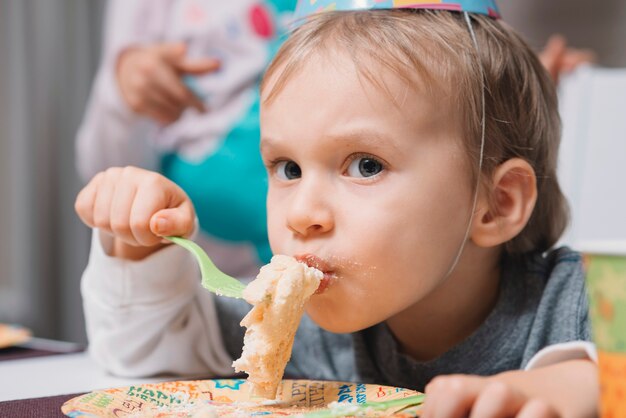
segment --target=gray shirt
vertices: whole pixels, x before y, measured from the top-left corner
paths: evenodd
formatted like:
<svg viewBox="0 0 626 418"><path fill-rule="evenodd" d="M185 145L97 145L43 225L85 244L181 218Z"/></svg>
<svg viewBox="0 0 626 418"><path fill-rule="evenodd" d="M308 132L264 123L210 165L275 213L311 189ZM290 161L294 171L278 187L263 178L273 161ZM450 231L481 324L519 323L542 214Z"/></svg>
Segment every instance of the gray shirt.
<svg viewBox="0 0 626 418"><path fill-rule="evenodd" d="M492 311L484 322L472 335L437 358L426 362L419 362L400 352L394 337L386 325L382 323L352 334L334 334L323 330L304 316L294 342L292 357L286 369L286 376L325 380L354 381L399 386L423 391L427 383L436 375L456 373L490 375L505 371L523 368L534 355L545 346L569 341L590 340L590 327L581 256L567 248L560 248L544 255L535 254L516 262L508 258L504 258L498 299ZM221 330L227 351L235 359L240 357L244 331L238 324L251 307L246 303L228 298L216 298Z"/></svg>

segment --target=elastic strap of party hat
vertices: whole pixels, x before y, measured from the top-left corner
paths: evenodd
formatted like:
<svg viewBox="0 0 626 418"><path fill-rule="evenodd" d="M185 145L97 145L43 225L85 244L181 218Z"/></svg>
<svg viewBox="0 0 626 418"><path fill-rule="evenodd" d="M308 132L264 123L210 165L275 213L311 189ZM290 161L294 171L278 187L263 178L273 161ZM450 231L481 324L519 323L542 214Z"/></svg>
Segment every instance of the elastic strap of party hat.
<svg viewBox="0 0 626 418"><path fill-rule="evenodd" d="M471 212L464 236L456 255L448 271L444 277L448 277L452 272L458 263L470 235L472 223L474 218L478 199L484 155L486 128L486 115L485 92L486 87L485 82L485 73L480 54L480 49L470 16L468 12L463 12L464 18L466 23L476 52L477 62L480 71L481 87L481 137L478 164L478 170L476 174L476 179Z"/></svg>

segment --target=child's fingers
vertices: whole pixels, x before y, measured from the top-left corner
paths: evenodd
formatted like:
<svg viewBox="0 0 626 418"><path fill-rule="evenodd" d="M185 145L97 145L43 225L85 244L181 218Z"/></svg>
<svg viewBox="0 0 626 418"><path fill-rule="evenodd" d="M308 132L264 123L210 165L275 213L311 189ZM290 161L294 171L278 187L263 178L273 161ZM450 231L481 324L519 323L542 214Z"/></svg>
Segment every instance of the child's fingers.
<svg viewBox="0 0 626 418"><path fill-rule="evenodd" d="M161 210L154 215L150 222L151 231L155 234L161 236L187 236L193 231L195 220L195 215L192 207L190 201L184 201L179 207Z"/></svg>
<svg viewBox="0 0 626 418"><path fill-rule="evenodd" d="M98 185L96 193L93 211L93 219L94 227L107 232L112 232L110 225L111 205L115 191L116 181L119 175L119 169L115 168L110 168L105 171L101 180Z"/></svg>
<svg viewBox="0 0 626 418"><path fill-rule="evenodd" d="M153 246L160 243L163 235L188 235L193 231L195 219L193 206L183 190L161 175L132 167L111 168L97 175L78 195L75 204L76 211L83 222L90 226L111 233L117 238L131 246ZM165 222L165 228L159 229L155 226L155 231L160 230L161 234L153 233L150 227L151 220L158 212L164 221L159 223L159 217L155 217L155 225Z"/></svg>
<svg viewBox="0 0 626 418"><path fill-rule="evenodd" d="M544 402L537 399L533 399L525 404L524 406L516 417L519 418L558 418L558 413L551 407Z"/></svg>
<svg viewBox="0 0 626 418"><path fill-rule="evenodd" d="M485 386L476 399L471 412L470 418L504 418L514 416L520 411L526 401L526 397L503 382L493 382Z"/></svg>
<svg viewBox="0 0 626 418"><path fill-rule="evenodd" d="M137 245L130 226L130 215L132 206L137 190L136 185L130 181L126 182L122 181L122 184L117 187L111 206L110 215L110 226L112 231L115 236L130 245Z"/></svg>
<svg viewBox="0 0 626 418"><path fill-rule="evenodd" d="M474 376L450 375L452 376L443 376L435 378L428 386L426 393L426 400L424 409L422 414L423 418L462 418L467 417L475 401L484 385L485 379Z"/></svg>
<svg viewBox="0 0 626 418"><path fill-rule="evenodd" d="M97 191L97 187L104 173L98 173L78 194L74 206L77 214L83 223L90 227L94 227L93 214L93 210Z"/></svg>
<svg viewBox="0 0 626 418"><path fill-rule="evenodd" d="M425 389L425 396L426 394L425 402L421 409L420 417L424 418L428 418L433 416L438 400L439 391L437 389L437 379L433 379L430 383L428 383Z"/></svg>
<svg viewBox="0 0 626 418"><path fill-rule="evenodd" d="M160 210L168 207L168 200L166 194L163 189L163 186L158 184L158 180L154 180L154 184L150 185L148 179L148 183L139 184L131 209L129 223L134 240L141 246L152 246L160 243L161 239L150 230L150 221L153 215Z"/></svg>

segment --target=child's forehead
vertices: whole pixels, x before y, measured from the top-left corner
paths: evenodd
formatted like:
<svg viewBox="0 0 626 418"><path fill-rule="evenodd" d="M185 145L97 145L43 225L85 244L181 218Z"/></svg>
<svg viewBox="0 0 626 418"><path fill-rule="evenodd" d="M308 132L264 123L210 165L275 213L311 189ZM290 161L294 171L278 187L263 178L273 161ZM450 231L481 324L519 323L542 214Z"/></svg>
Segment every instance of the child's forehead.
<svg viewBox="0 0 626 418"><path fill-rule="evenodd" d="M374 69L391 71L411 84L426 80L429 87L436 87L444 90L449 88L463 72L467 71L468 55L472 55L472 46L467 28L449 14L436 15L407 13L397 10L393 11L359 12L354 13L328 12L315 17L292 33L279 52L266 73L266 77L274 75L276 67L284 67L297 68L313 56L323 54L330 57L337 56L350 56L357 71L366 74Z"/></svg>
<svg viewBox="0 0 626 418"><path fill-rule="evenodd" d="M369 94L382 95L389 101L391 106L401 108L410 99L417 98L435 103L439 109L446 107L453 90L450 83L444 76L445 71L437 73L408 67L406 62L401 62L390 59L384 62L366 54L359 55L353 51L347 51L340 47L333 48L331 44L310 52L306 57L302 57L295 61L287 61L274 68L271 74L266 75L261 91L262 99L262 104L269 104L287 87L301 82L300 78L314 79L318 82L332 83L349 78L358 80L360 90Z"/></svg>
<svg viewBox="0 0 626 418"><path fill-rule="evenodd" d="M420 136L434 136L459 137L459 119L436 95L426 94L424 86L409 85L408 81L376 62L369 63L368 73L364 75L361 69L356 71L356 65L349 54L317 54L302 64L277 91L276 79L268 80L262 100L261 119L263 136L301 136L302 125L315 131L315 136L335 137L337 144L353 138L371 138L374 143L383 138L394 137L418 140ZM276 94L268 101L267 96L273 89ZM277 68L277 74L283 69ZM414 133L405 136L405 132Z"/></svg>
<svg viewBox="0 0 626 418"><path fill-rule="evenodd" d="M357 78L362 91L367 92L370 96L383 97L387 106L393 111L402 110L417 100L431 104L430 108L412 116L416 119L425 119L432 124L443 123L451 124L459 131L463 129L460 121L467 119L462 116L471 113L476 90L472 84L480 85L480 74L470 69L472 51L467 30L456 18L447 15L413 14L383 11L358 13L327 13L308 22L295 31L285 43L268 69L262 83L262 112L287 88L297 96L294 86L294 78L301 77L304 71L309 77L313 71L322 72L327 78L317 77L315 83L333 82L333 77L348 73ZM324 97L316 97L317 106L323 106ZM293 115L290 108L285 110Z"/></svg>

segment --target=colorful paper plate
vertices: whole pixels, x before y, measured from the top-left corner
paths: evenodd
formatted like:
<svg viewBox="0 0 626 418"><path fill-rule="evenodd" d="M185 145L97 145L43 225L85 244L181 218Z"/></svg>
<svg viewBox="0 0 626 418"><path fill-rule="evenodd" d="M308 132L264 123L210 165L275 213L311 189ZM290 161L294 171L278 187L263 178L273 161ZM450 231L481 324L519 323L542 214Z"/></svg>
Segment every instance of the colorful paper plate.
<svg viewBox="0 0 626 418"><path fill-rule="evenodd" d="M24 343L31 338L31 332L27 329L16 325L0 324L0 349L9 347Z"/></svg>
<svg viewBox="0 0 626 418"><path fill-rule="evenodd" d="M220 380L178 381L139 385L95 391L69 400L62 407L63 413L70 417L237 417L261 416L265 418L291 416L328 409L330 404L361 404L367 402L384 402L420 394L414 390L376 385L339 382L303 380L284 380L279 388L277 399L272 401L251 397L247 382L242 379L222 379ZM384 411L368 412L366 416L379 416L405 418L418 416L418 407L396 407Z"/></svg>

